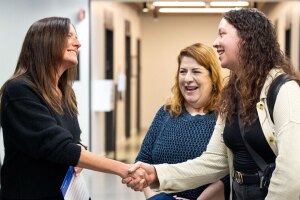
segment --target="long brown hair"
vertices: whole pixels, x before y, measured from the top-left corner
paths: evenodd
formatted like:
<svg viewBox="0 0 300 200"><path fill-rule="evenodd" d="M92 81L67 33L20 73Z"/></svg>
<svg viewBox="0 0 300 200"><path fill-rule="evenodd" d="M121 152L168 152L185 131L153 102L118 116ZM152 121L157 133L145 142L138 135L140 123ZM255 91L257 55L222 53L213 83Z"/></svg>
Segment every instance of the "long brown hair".
<svg viewBox="0 0 300 200"><path fill-rule="evenodd" d="M231 72L228 83L224 88L219 102L218 103L218 111L223 117L225 113L229 122L231 122L234 114L236 114L236 106L239 97L240 100L240 106L241 118L245 124L249 124L256 118L255 109L256 104L259 100L259 97L269 71L274 68L280 68L286 73L294 77L296 76L294 70L289 61L282 52L278 43L275 29L269 19L261 12L254 9L240 9L238 10L232 10L224 14L224 19L229 23L235 27L240 38L239 49L239 64L237 72Z"/></svg>
<svg viewBox="0 0 300 200"><path fill-rule="evenodd" d="M217 100L218 99L222 89L222 79L221 68L216 55L212 48L206 45L200 43L196 43L181 50L178 56L178 66L175 78L175 82L172 88L172 96L168 98L164 109L168 110L171 116L175 115L176 116L180 115L184 106L185 101L179 87L179 83L178 76L179 78L180 65L183 57L190 57L194 59L197 63L206 68L209 72L212 80L213 88L211 96L209 103L205 106L204 111L210 112L216 109L215 105Z"/></svg>
<svg viewBox="0 0 300 200"><path fill-rule="evenodd" d="M58 69L63 60L63 56L67 43L67 39L70 27L70 19L59 17L51 17L42 19L32 24L25 37L19 57L14 74L2 87L0 91L0 95L2 95L7 83L11 80L21 77L25 79L33 88L41 94L49 106L55 111L60 114L63 114L67 110L73 115L78 115L77 105L74 92L71 86L76 76L77 71L76 67L68 68L61 76L58 82L58 86L62 93L62 99L56 94L56 78L58 73ZM61 105L64 101L65 106Z"/></svg>

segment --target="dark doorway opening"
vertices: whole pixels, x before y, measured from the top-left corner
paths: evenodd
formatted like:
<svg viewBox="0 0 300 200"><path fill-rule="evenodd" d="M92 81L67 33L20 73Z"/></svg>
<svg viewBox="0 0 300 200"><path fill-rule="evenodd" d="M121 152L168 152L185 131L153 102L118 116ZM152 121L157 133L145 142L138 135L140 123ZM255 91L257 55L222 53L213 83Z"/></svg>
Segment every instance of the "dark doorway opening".
<svg viewBox="0 0 300 200"><path fill-rule="evenodd" d="M131 124L131 50L131 37L126 35L125 40L125 49L126 67L126 84L125 103L125 134L126 138L129 138L130 136Z"/></svg>
<svg viewBox="0 0 300 200"><path fill-rule="evenodd" d="M140 56L141 50L141 42L138 38L137 43L137 105L136 112L137 120L136 124L137 132L139 135L141 131L141 54Z"/></svg>
<svg viewBox="0 0 300 200"><path fill-rule="evenodd" d="M116 140L115 121L115 110L111 110L113 111L105 112L105 151L108 153L113 151L115 155ZM113 31L108 29L105 29L105 79L109 79L113 80L114 79L113 60Z"/></svg>

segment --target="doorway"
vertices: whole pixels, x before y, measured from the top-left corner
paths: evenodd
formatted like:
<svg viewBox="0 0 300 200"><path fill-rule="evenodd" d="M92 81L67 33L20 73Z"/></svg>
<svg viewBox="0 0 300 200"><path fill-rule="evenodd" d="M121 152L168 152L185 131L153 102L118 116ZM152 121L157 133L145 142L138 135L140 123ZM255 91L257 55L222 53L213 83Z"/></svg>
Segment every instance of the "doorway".
<svg viewBox="0 0 300 200"><path fill-rule="evenodd" d="M125 134L126 138L129 138L130 136L131 124L131 56L130 52L131 46L131 38L130 36L126 36L125 39L125 47L126 53L125 51L126 65L126 84L125 103Z"/></svg>
<svg viewBox="0 0 300 200"><path fill-rule="evenodd" d="M115 117L115 108L111 111L105 112L105 151L108 153L113 151L115 155L116 140ZM114 79L114 74L113 65L114 67L113 58L113 31L109 29L105 29L105 79L115 80Z"/></svg>
<svg viewBox="0 0 300 200"><path fill-rule="evenodd" d="M136 112L137 119L136 123L137 133L140 134L141 130L141 97L141 60L140 56L141 50L141 42L139 38L137 41L137 98L137 103Z"/></svg>

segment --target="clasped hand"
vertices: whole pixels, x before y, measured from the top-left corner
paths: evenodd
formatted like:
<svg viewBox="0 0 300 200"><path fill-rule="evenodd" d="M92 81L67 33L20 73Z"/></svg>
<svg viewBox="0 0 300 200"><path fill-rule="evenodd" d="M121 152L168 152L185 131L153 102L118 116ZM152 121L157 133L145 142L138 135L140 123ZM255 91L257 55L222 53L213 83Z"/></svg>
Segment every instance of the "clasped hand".
<svg viewBox="0 0 300 200"><path fill-rule="evenodd" d="M156 172L154 166L151 165L146 163L140 162L138 162L134 164L129 168L127 177L126 177L122 179L122 183L127 185L129 187L136 191L143 191L143 189L153 183L157 180L157 177Z"/></svg>

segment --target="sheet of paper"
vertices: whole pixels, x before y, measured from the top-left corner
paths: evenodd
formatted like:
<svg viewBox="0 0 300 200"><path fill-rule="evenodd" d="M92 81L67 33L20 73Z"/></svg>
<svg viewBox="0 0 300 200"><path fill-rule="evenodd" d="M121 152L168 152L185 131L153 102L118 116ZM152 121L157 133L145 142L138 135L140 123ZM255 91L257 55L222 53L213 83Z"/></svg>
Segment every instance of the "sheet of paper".
<svg viewBox="0 0 300 200"><path fill-rule="evenodd" d="M92 110L98 112L108 112L113 110L114 108L115 89L114 82L112 79L105 79L103 80L93 80L92 83Z"/></svg>
<svg viewBox="0 0 300 200"><path fill-rule="evenodd" d="M83 175L81 172L79 176L75 176L74 169L75 168L70 166L68 171L67 172L63 182L60 188L65 200L89 200L89 193L83 177Z"/></svg>

